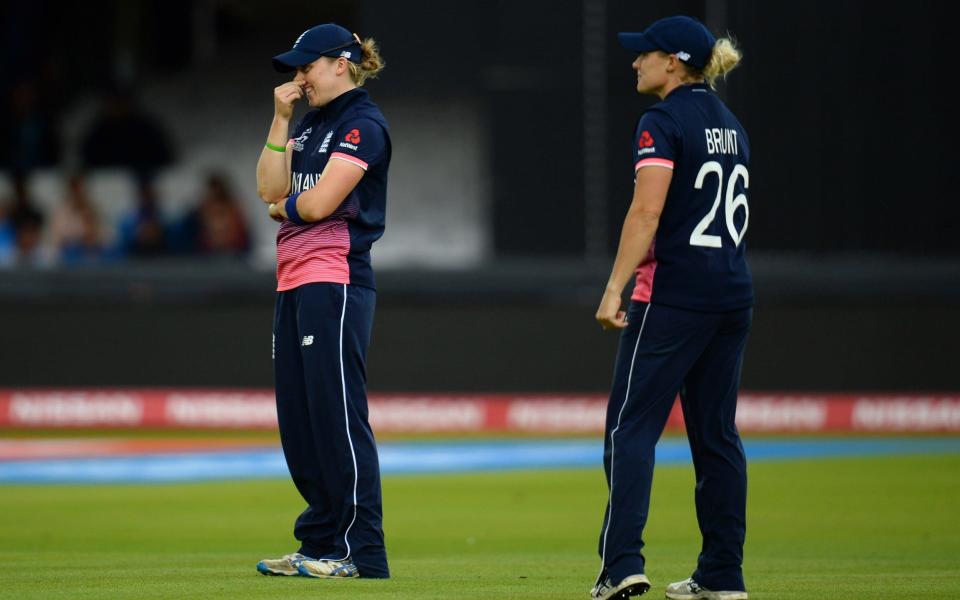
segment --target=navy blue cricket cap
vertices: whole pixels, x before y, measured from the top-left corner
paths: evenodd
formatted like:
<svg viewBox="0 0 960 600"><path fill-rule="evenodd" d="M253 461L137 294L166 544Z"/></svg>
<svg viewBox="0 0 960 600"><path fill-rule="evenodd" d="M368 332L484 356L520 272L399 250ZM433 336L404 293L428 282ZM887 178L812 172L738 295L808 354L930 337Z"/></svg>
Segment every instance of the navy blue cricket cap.
<svg viewBox="0 0 960 600"><path fill-rule="evenodd" d="M291 50L273 57L273 65L276 70L282 72L290 72L301 66L307 65L322 56L335 57L343 57L355 63L360 64L362 57L361 45L359 37L340 26L332 23L327 23L310 28L301 34L294 43Z"/></svg>
<svg viewBox="0 0 960 600"><path fill-rule="evenodd" d="M716 38L700 21L686 16L674 16L658 20L641 33L622 32L618 34L621 45L627 49L642 53L658 50L677 55L680 60L698 69L704 69L709 62Z"/></svg>

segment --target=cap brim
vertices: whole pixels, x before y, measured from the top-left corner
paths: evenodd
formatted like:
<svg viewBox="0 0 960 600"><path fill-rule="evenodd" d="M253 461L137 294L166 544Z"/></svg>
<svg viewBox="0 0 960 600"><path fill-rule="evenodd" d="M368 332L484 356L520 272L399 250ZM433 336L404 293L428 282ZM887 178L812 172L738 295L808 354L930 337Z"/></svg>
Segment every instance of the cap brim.
<svg viewBox="0 0 960 600"><path fill-rule="evenodd" d="M275 56L272 60L274 68L280 72L290 72L301 66L309 64L320 57L317 54L304 52L297 50L292 50L285 53Z"/></svg>
<svg viewBox="0 0 960 600"><path fill-rule="evenodd" d="M620 32L618 36L620 43L624 48L640 53L653 51L659 49L655 43L642 33L624 32Z"/></svg>

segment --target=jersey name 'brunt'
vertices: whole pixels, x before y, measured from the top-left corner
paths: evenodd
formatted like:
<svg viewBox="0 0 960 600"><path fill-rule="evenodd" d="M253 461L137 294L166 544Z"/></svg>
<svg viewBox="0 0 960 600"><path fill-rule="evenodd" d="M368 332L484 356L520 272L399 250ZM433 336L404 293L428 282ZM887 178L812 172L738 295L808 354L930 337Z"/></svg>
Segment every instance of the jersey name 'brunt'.
<svg viewBox="0 0 960 600"><path fill-rule="evenodd" d="M745 257L746 244L744 239L749 223L749 141L741 124L706 84L693 84L679 87L642 114L635 133L634 156L635 171L647 167L673 169L673 175L656 234L648 253L638 268L632 300L702 311L724 311L750 307L753 302L752 278Z"/></svg>

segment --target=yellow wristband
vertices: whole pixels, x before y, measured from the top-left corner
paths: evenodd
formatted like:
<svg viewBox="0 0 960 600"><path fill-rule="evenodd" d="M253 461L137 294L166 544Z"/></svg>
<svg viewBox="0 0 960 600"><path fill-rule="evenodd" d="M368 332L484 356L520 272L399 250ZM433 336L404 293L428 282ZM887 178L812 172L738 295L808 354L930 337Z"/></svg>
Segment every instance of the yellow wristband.
<svg viewBox="0 0 960 600"><path fill-rule="evenodd" d="M277 152L284 153L286 149L285 146L281 146L270 144L272 143L267 142L266 144L265 142L265 147L269 149Z"/></svg>

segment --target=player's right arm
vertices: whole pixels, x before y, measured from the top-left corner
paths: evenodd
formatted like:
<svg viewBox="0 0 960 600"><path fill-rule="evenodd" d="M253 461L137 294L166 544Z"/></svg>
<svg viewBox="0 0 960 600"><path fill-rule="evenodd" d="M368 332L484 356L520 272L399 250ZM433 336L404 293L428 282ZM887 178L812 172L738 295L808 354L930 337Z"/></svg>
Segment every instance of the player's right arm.
<svg viewBox="0 0 960 600"><path fill-rule="evenodd" d="M621 310L623 290L642 260L648 253L658 228L660 216L664 208L673 173L672 168L664 168L657 166L637 169L634 196L623 225L619 245L614 264L595 317L603 329L621 329L627 326L626 311Z"/></svg>
<svg viewBox="0 0 960 600"><path fill-rule="evenodd" d="M285 199L290 192L292 149L287 146L290 122L293 112L294 105L303 95L302 84L291 81L276 87L274 91L274 100L275 110L273 120L267 138L267 143L279 147L286 147L286 152L279 152L264 145L257 166L257 184L258 194L264 202L272 204Z"/></svg>
<svg viewBox="0 0 960 600"><path fill-rule="evenodd" d="M604 329L621 329L627 326L626 311L621 310L623 290L641 262L648 255L659 225L659 219L665 205L673 174L673 167L682 134L672 119L657 110L650 110L642 116L635 131L634 160L635 185L633 200L624 221L616 258L595 318Z"/></svg>

